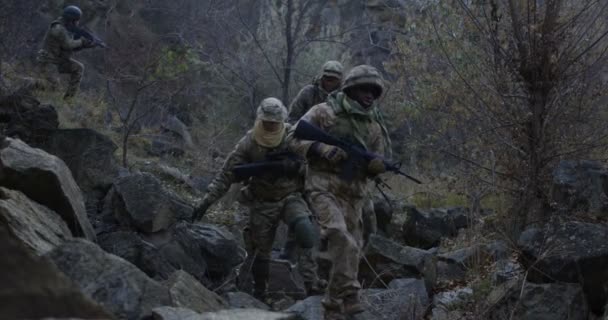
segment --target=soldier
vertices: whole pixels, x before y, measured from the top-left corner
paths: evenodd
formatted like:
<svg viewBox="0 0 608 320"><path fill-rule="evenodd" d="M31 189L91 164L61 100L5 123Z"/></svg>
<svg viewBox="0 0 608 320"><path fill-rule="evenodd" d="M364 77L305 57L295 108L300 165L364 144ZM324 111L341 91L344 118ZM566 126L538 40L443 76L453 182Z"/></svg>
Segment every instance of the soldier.
<svg viewBox="0 0 608 320"><path fill-rule="evenodd" d="M83 64L71 58L73 52L86 48L91 48L94 46L93 42L84 38L74 39L72 34L69 30L73 27L77 26L82 15L82 11L77 6L68 6L64 8L62 16L51 23L50 27L45 36L42 49L38 53L37 60L41 73L51 84L55 85L55 80L51 77L48 69L51 65L55 65L60 74L69 74L70 78L67 90L64 96L64 100L72 97L77 93L84 70Z"/></svg>
<svg viewBox="0 0 608 320"><path fill-rule="evenodd" d="M342 79L343 67L341 62L329 60L323 66L320 75L316 78L313 84L310 84L302 88L290 105L289 122L293 123L299 119L303 115L313 106L324 102L329 94L340 87Z"/></svg>
<svg viewBox="0 0 608 320"><path fill-rule="evenodd" d="M300 140L295 137L292 129L288 136L290 147L294 152L308 159L308 167L305 189L312 209L318 217L323 236L328 240L328 253L332 262L329 283L323 301L326 319L342 319L344 313L351 315L364 311L360 299L360 284L357 279L362 245L362 211L369 202L371 189L371 180L379 174L387 171L381 158L372 159L365 168L358 168L352 181L347 181L339 177L341 170L341 163L348 158L348 154L340 148L319 142ZM383 91L382 78L376 69L367 65L361 65L352 69L346 77L342 90L331 94L326 102L313 107L300 119L311 123L337 138L359 144L367 150L381 156L391 147L386 128L377 108L375 102Z"/></svg>
<svg viewBox="0 0 608 320"><path fill-rule="evenodd" d="M281 220L295 233L298 244L309 251L315 240L314 230L311 220L309 208L302 195L304 184L304 168L301 161L290 160L289 172L273 173L258 177L252 177L246 182L246 187L241 190L241 202L249 207L250 213L246 236L249 255L253 256L252 273L254 284L254 296L260 299L265 299L269 272L269 264L277 226ZM268 98L263 100L257 110L257 116L254 126L237 144L225 161L222 169L210 184L207 193L195 211L194 220L198 220L213 203L224 195L235 181L233 169L237 164L245 164L265 160L268 154L287 151L286 134L290 126L286 121L288 112L281 101L275 98ZM318 287L315 262L310 254L302 254L297 266L304 279L308 296L323 289Z"/></svg>

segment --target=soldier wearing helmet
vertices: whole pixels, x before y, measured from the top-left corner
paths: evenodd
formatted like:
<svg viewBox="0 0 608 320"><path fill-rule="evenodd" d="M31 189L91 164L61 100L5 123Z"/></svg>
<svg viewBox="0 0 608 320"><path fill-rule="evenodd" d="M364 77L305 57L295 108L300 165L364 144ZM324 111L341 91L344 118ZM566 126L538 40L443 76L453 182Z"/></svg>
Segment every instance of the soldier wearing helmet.
<svg viewBox="0 0 608 320"><path fill-rule="evenodd" d="M290 147L295 153L307 158L308 164L305 189L311 208L318 217L323 236L328 242L328 253L332 263L329 282L323 301L326 319L342 319L345 314L355 314L364 310L360 301L360 292L361 286L358 280L358 269L363 242L363 231L361 225L362 213L370 198L372 179L386 170L381 159L377 158L370 161L366 167L359 168L352 181L340 179L341 165L349 156L341 148L319 142L300 140L294 137L292 129L288 136ZM384 89L382 77L375 68L367 65L360 65L352 69L347 75L341 90L330 95L325 103L315 105L300 120L304 120L320 128L336 138L356 144L375 154L384 155L390 148L390 142L386 128L376 105L376 101L381 95Z"/></svg>
<svg viewBox="0 0 608 320"><path fill-rule="evenodd" d="M257 177L252 177L245 181L246 186L242 189L240 201L249 208L250 213L248 226L245 231L248 251L253 260L252 273L254 284L254 296L260 299L265 299L269 273L269 264L277 226L282 220L296 235L298 244L305 249L309 249L313 246L315 234L310 217L310 211L302 196L304 184L304 168L301 161L286 159L294 162L287 166L291 172L276 172ZM269 154L287 152L286 133L292 127L286 122L287 110L281 101L275 98L267 98L262 101L258 108L254 126L238 143L226 159L221 170L209 185L207 193L195 211L193 221L199 220L210 206L224 195L236 180L233 171L235 165L264 161ZM298 268L307 283L307 290L310 290L317 280L316 265L310 254L301 254Z"/></svg>
<svg viewBox="0 0 608 320"><path fill-rule="evenodd" d="M73 52L85 48L89 48L93 47L93 43L85 38L74 39L73 34L69 31L72 27L77 26L82 15L82 11L76 6L68 6L64 8L62 16L51 23L43 41L43 45L37 56L37 60L41 75L53 86L56 86L56 81L51 75L50 67L55 66L60 73L70 75L68 86L63 99L71 98L77 93L84 71L84 65L71 57Z"/></svg>
<svg viewBox="0 0 608 320"><path fill-rule="evenodd" d="M319 76L316 77L313 83L303 87L290 105L289 122L293 123L299 119L303 115L314 105L324 102L329 94L339 88L341 84L343 72L343 67L341 63L337 61L329 60L322 67Z"/></svg>

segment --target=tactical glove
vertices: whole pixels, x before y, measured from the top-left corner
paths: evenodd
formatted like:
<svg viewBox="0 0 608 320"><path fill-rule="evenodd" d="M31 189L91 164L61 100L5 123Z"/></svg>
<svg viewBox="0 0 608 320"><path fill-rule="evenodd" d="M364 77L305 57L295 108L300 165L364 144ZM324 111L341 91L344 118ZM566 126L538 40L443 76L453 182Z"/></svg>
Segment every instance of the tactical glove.
<svg viewBox="0 0 608 320"><path fill-rule="evenodd" d="M378 158L375 158L370 161L369 161L367 170L370 175L374 176L386 172L386 168L382 159Z"/></svg>
<svg viewBox="0 0 608 320"><path fill-rule="evenodd" d="M342 149L338 147L319 142L315 142L311 147L312 151L319 156L329 161L330 163L335 164L339 162L348 158L348 154Z"/></svg>
<svg viewBox="0 0 608 320"><path fill-rule="evenodd" d="M212 202L206 197L204 197L202 201L194 210L192 218L192 222L194 223L200 220L206 213L208 209L212 204Z"/></svg>

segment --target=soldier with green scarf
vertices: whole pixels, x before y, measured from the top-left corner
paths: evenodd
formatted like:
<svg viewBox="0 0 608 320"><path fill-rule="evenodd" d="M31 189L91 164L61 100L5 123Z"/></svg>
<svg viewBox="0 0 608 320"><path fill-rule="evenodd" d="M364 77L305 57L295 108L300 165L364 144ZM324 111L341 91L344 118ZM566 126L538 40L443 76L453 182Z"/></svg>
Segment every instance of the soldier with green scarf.
<svg viewBox="0 0 608 320"><path fill-rule="evenodd" d="M325 310L325 319L341 319L346 314L355 314L363 311L360 296L361 285L357 279L363 241L362 213L370 198L373 178L386 171L383 161L379 158L371 160L366 168L360 168L351 181L340 178L342 163L348 158L348 154L338 147L319 142L296 139L292 129L288 136L290 147L293 151L308 159L308 168L305 188L308 198L308 202L318 217L323 235L328 240L328 252L333 264L327 289L323 302ZM387 130L376 103L384 89L382 77L375 68L367 65L361 65L352 69L346 77L341 91L332 93L326 102L312 107L301 119L313 124L335 137L347 142L356 143L372 153L383 155L391 149Z"/></svg>

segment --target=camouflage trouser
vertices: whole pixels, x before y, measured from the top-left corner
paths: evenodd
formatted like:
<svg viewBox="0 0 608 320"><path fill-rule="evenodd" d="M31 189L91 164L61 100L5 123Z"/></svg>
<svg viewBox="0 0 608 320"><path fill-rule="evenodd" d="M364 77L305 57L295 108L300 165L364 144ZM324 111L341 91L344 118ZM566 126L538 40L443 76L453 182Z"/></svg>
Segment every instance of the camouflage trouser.
<svg viewBox="0 0 608 320"><path fill-rule="evenodd" d="M81 63L71 58L67 59L56 59L49 57L43 52L39 52L37 59L38 67L40 76L50 84L51 88L57 87L57 80L52 75L52 68L56 67L58 72L62 74L69 74L70 76L68 87L65 94L65 97L72 97L78 92L80 84L84 71L84 65Z"/></svg>
<svg viewBox="0 0 608 320"><path fill-rule="evenodd" d="M365 201L365 205L363 209L362 217L363 223L363 236L366 244L367 243L371 234L377 233L377 221L373 199L368 199L370 200Z"/></svg>
<svg viewBox="0 0 608 320"><path fill-rule="evenodd" d="M326 307L340 305L342 299L348 296L358 295L361 286L357 278L362 245L362 211L368 200L360 198L348 198L321 191L312 191L309 196L312 209L318 217L323 236L328 240L328 252L332 265L328 288L323 302Z"/></svg>
<svg viewBox="0 0 608 320"><path fill-rule="evenodd" d="M257 293L261 293L266 290L269 268L269 263L271 256L276 230L281 220L288 225L293 221L302 216L310 217L310 211L307 204L300 193L294 193L277 202L267 202L253 201L247 204L250 210L250 214L248 226L249 237L248 250L250 255L254 257L252 268L252 273ZM316 263L312 257L311 249L301 249L301 253L298 265L299 271L305 280L310 279L316 279Z"/></svg>

